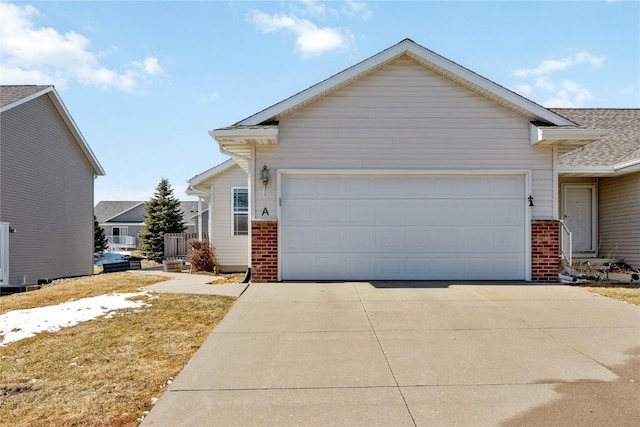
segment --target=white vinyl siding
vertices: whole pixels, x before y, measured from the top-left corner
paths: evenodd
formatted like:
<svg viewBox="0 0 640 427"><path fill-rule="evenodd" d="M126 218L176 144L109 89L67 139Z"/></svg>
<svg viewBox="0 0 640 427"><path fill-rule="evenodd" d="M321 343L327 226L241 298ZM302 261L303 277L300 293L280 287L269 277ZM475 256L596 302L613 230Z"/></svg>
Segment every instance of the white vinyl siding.
<svg viewBox="0 0 640 427"><path fill-rule="evenodd" d="M233 219L232 215L233 205L232 188L246 187L247 181L247 174L238 166L236 165L216 175L201 185L203 188L208 187L213 196L209 206L210 211L209 224L210 241L215 248L217 258L222 268L229 267L247 268L248 236L233 236Z"/></svg>
<svg viewBox="0 0 640 427"><path fill-rule="evenodd" d="M640 269L640 173L635 173L613 178L599 178L599 215L600 257L624 258L627 263Z"/></svg>
<svg viewBox="0 0 640 427"><path fill-rule="evenodd" d="M93 170L87 158L79 146L48 96L44 95L2 113L0 169L0 220L7 222L17 231L10 237L10 283L34 283L39 279L93 274Z"/></svg>
<svg viewBox="0 0 640 427"><path fill-rule="evenodd" d="M553 155L551 147L532 147L529 143L529 119L503 107L429 70L406 57L402 57L364 78L325 97L288 116L279 118L279 142L277 146L256 148L255 188L262 188L259 179L259 170L265 163L272 172L281 169L330 169L491 170L530 170L532 179L531 193L534 198L532 219L553 219ZM265 193L256 190L254 212L258 218L265 207L271 212L275 211L277 201L274 187L270 186Z"/></svg>

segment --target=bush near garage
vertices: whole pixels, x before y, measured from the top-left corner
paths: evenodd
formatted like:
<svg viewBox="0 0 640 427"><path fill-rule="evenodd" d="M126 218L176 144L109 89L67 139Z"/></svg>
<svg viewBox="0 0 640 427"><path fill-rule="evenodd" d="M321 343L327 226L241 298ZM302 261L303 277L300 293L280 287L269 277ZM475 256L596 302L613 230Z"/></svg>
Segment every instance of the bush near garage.
<svg viewBox="0 0 640 427"><path fill-rule="evenodd" d="M218 268L218 264L214 248L206 241L193 240L189 242L189 253L190 271L191 273L200 272L210 272L217 273Z"/></svg>

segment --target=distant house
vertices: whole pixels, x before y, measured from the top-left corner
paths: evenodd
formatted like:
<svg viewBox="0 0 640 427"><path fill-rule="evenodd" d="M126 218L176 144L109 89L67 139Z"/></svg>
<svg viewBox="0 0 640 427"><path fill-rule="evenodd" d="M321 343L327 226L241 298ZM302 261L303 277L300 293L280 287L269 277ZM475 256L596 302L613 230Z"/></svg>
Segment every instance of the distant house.
<svg viewBox="0 0 640 427"><path fill-rule="evenodd" d="M573 237L573 252L580 256L616 256L638 267L640 248L640 151L638 110L552 110L541 106L407 39L325 80L232 125L209 132L219 145L247 175L247 200L236 207L248 210L248 264L254 281L321 280L505 280L557 281L561 257L568 257L568 228ZM230 185L221 179L232 167L224 163L190 180L191 187L212 203L209 218L230 229L237 211L230 208ZM222 244L217 246L218 257L225 257Z"/></svg>
<svg viewBox="0 0 640 427"><path fill-rule="evenodd" d="M566 152L558 151L559 205L560 218L564 221L572 235L573 257L595 257L621 259L636 268L640 268L640 109L552 109L557 113L584 127L610 129L610 132L586 146Z"/></svg>
<svg viewBox="0 0 640 427"><path fill-rule="evenodd" d="M203 210L202 215L203 230L208 232L211 244L215 247L216 255L221 271L242 271L246 270L248 263L247 259L249 226L248 217L248 201L247 174L232 158L190 179L187 194L198 197L202 200L208 202L209 209Z"/></svg>
<svg viewBox="0 0 640 427"><path fill-rule="evenodd" d="M142 201L101 201L94 207L94 213L98 222L100 227L104 230L111 249L118 250L134 250L140 247L139 234L143 231L146 212L146 202ZM186 227L185 233L198 233L198 225L196 219L198 212L198 203L193 201L181 201L181 208Z"/></svg>
<svg viewBox="0 0 640 427"><path fill-rule="evenodd" d="M93 274L93 221L94 177L104 175L104 171L53 86L0 86L0 284L35 284L39 280Z"/></svg>

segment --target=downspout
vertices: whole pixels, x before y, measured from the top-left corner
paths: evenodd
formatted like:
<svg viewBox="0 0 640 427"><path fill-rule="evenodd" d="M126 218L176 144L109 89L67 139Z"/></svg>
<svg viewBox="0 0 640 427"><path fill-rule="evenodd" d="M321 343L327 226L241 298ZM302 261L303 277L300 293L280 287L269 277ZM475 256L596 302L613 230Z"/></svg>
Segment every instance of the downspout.
<svg viewBox="0 0 640 427"><path fill-rule="evenodd" d="M248 164L248 182L247 186L248 196L248 239L247 262L247 271L242 283L249 283L251 276L251 271L252 259L251 255L252 245L252 230L250 220L253 215L252 210L253 205L252 200L253 194L252 187L253 175L254 171L253 169L254 161L252 157L244 156L227 151L220 143L219 148L221 153L233 157L237 157L246 160Z"/></svg>
<svg viewBox="0 0 640 427"><path fill-rule="evenodd" d="M203 240L202 219L202 199L199 195L198 198L198 240L201 241Z"/></svg>

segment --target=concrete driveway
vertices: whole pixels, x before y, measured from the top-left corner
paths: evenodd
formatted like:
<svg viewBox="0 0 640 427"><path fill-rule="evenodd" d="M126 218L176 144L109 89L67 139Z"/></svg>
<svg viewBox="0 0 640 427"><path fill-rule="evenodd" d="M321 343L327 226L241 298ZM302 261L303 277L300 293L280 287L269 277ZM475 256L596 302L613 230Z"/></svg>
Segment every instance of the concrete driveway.
<svg viewBox="0 0 640 427"><path fill-rule="evenodd" d="M640 409L640 308L563 285L384 282L377 283L299 284L252 284L143 421L144 426L316 425L455 426L527 425L568 426L637 425Z"/></svg>

